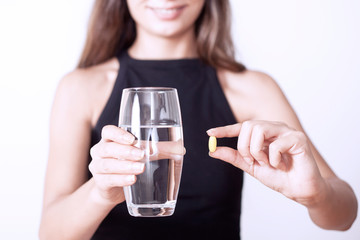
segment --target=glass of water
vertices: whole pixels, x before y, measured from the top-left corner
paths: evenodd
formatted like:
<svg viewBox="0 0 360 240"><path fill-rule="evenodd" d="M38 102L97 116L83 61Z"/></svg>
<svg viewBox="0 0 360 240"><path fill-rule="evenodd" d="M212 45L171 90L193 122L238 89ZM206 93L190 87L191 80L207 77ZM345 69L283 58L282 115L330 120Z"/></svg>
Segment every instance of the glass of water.
<svg viewBox="0 0 360 240"><path fill-rule="evenodd" d="M144 150L145 154L142 161L146 164L143 174L137 175L136 183L130 186L124 187L124 191L129 214L133 216L151 217L164 216L170 216L174 213L180 183L182 168L184 151L183 140L182 125L180 107L176 88L169 88L148 87L144 88L128 88L123 90L119 119L119 126L131 133L136 137L135 146Z"/></svg>

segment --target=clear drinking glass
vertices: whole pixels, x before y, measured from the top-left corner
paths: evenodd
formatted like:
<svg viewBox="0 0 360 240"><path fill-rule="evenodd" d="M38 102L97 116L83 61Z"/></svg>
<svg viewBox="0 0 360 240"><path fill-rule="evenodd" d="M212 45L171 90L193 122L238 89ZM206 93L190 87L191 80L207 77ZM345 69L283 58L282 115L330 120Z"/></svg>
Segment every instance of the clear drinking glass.
<svg viewBox="0 0 360 240"><path fill-rule="evenodd" d="M124 191L129 214L133 216L153 217L158 216L170 216L174 213L180 183L182 168L184 151L181 115L178 97L176 88L160 88L151 87L147 88L128 88L123 90L118 126L130 132L136 137L135 146L145 150L145 155L143 161L145 164L145 169L143 173L137 176L137 182L131 186L124 187Z"/></svg>

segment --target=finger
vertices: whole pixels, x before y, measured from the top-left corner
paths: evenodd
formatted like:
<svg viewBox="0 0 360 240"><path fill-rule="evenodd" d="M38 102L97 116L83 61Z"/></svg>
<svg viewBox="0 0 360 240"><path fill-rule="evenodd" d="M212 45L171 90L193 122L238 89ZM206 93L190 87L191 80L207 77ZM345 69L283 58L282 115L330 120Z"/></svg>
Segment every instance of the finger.
<svg viewBox="0 0 360 240"><path fill-rule="evenodd" d="M269 162L273 167L283 169L289 167L289 163L285 161L284 154L288 154L292 156L300 155L307 151L310 151L308 146L306 143L306 136L302 132L294 131L289 134L282 137L276 140L269 145Z"/></svg>
<svg viewBox="0 0 360 240"><path fill-rule="evenodd" d="M141 140L139 141L135 141L135 146L141 149L145 152L146 157L151 161L155 160L164 159L182 160L186 152L186 150L183 145L183 141L182 140L174 141L163 141L159 142L155 141L145 141Z"/></svg>
<svg viewBox="0 0 360 240"><path fill-rule="evenodd" d="M293 147L295 143L294 138L289 135L284 137L283 137L276 140L269 145L269 164L275 168L285 170L287 166L286 162L285 164L283 153L284 154L287 152Z"/></svg>
<svg viewBox="0 0 360 240"><path fill-rule="evenodd" d="M101 133L102 139L104 139L106 141L111 141L123 144L126 144L131 145L135 140L135 139L134 135L123 129L113 125L106 125L108 126L104 126Z"/></svg>
<svg viewBox="0 0 360 240"><path fill-rule="evenodd" d="M183 146L183 141L179 140L180 141L164 141L158 142L157 141L156 146L159 152L165 153L168 154L181 155L185 155L186 151L184 147Z"/></svg>
<svg viewBox="0 0 360 240"><path fill-rule="evenodd" d="M107 158L103 158L101 159L93 160L89 165L89 169L90 171L93 175L98 174L110 174L137 175L143 173L145 168L145 164L140 162L137 162L122 160Z"/></svg>
<svg viewBox="0 0 360 240"><path fill-rule="evenodd" d="M248 140L250 141L249 146L249 150L252 157L258 161L261 165L264 163L268 163L268 157L264 150L265 150L269 143L280 137L286 133L289 132L289 128L285 125L281 123L264 121L252 121L250 122L244 122L239 138L242 138L242 133L245 133L243 139L239 139L240 151L243 157L247 158L247 150L246 146ZM250 139L245 135L251 133ZM251 127L251 130L246 129Z"/></svg>
<svg viewBox="0 0 360 240"><path fill-rule="evenodd" d="M250 170L251 166L247 163L244 160L237 151L231 148L227 147L218 147L215 152L209 152L209 155L214 158L222 160L231 164L234 166L239 168L246 172L250 173Z"/></svg>
<svg viewBox="0 0 360 240"><path fill-rule="evenodd" d="M154 146L150 151L151 155L150 156L150 160L168 159L181 160L182 160L186 152L185 148L183 146L183 141L178 141L172 142L174 141L167 141L157 142Z"/></svg>
<svg viewBox="0 0 360 240"><path fill-rule="evenodd" d="M255 125L252 130L252 132L250 142L250 152L253 158L259 162L260 164L267 163L268 163L268 158L265 152L264 151L265 146L264 145L265 139L265 135L263 125Z"/></svg>
<svg viewBox="0 0 360 240"><path fill-rule="evenodd" d="M103 142L96 145L91 149L90 153L93 159L102 158L107 158L124 159L137 161L143 159L144 155L144 151L136 147L132 146L119 144L114 142Z"/></svg>
<svg viewBox="0 0 360 240"><path fill-rule="evenodd" d="M129 175L109 174L96 174L98 175L94 175L94 177L98 186L102 189L107 190L113 187L120 187L129 186L135 183L136 181L136 176L134 175Z"/></svg>
<svg viewBox="0 0 360 240"><path fill-rule="evenodd" d="M231 137L236 137L239 135L241 128L242 123L236 123L238 124L229 125L221 127L213 128L208 130L207 133L210 136L214 136L218 138Z"/></svg>
<svg viewBox="0 0 360 240"><path fill-rule="evenodd" d="M162 153L161 152L159 153L158 154L149 156L149 160L151 161L163 159L181 160L182 160L184 156L183 154L179 155L176 154Z"/></svg>
<svg viewBox="0 0 360 240"><path fill-rule="evenodd" d="M186 150L183 145L183 141L182 140L174 141L159 141L161 142L155 141L144 141L140 140L142 141L136 141L135 146L139 148L144 150L151 155L152 154L159 152L166 154L183 155L185 155L186 151Z"/></svg>
<svg viewBox="0 0 360 240"><path fill-rule="evenodd" d="M237 148L240 154L245 161L250 165L252 165L254 161L254 159L250 152L250 143L251 139L252 129L253 122L247 121L242 124L241 130L239 135L238 140Z"/></svg>

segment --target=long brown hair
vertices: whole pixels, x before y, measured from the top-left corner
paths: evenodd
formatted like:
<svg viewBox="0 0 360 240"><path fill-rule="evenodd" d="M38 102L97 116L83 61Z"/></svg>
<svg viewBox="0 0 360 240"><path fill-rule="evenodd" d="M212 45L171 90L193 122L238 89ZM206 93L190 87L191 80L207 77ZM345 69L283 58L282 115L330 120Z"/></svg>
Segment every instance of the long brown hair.
<svg viewBox="0 0 360 240"><path fill-rule="evenodd" d="M89 24L86 42L77 68L86 68L103 62L113 57L121 51L126 49L132 45L136 37L136 30L135 23L131 16L125 0L96 0L93 9ZM235 60L235 53L230 30L230 5L228 0L205 0L205 5L200 15L195 24L197 50L201 60L210 65L216 68L224 68L236 72L240 72L246 70L245 66Z"/></svg>

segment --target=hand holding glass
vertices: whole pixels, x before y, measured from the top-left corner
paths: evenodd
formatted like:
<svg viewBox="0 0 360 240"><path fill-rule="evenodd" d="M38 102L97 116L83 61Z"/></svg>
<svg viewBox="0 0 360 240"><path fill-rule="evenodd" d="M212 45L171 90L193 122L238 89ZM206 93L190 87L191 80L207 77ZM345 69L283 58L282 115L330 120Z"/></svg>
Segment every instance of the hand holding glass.
<svg viewBox="0 0 360 240"><path fill-rule="evenodd" d="M174 213L180 183L184 151L181 116L180 108L178 99L177 90L172 88L128 88L123 90L119 119L119 127L123 128L131 133L136 137L135 146L145 151L143 162L145 163L145 169L143 173L137 176L137 181L131 186L124 187L124 191L129 214L133 216L153 217L156 216L170 216Z"/></svg>

